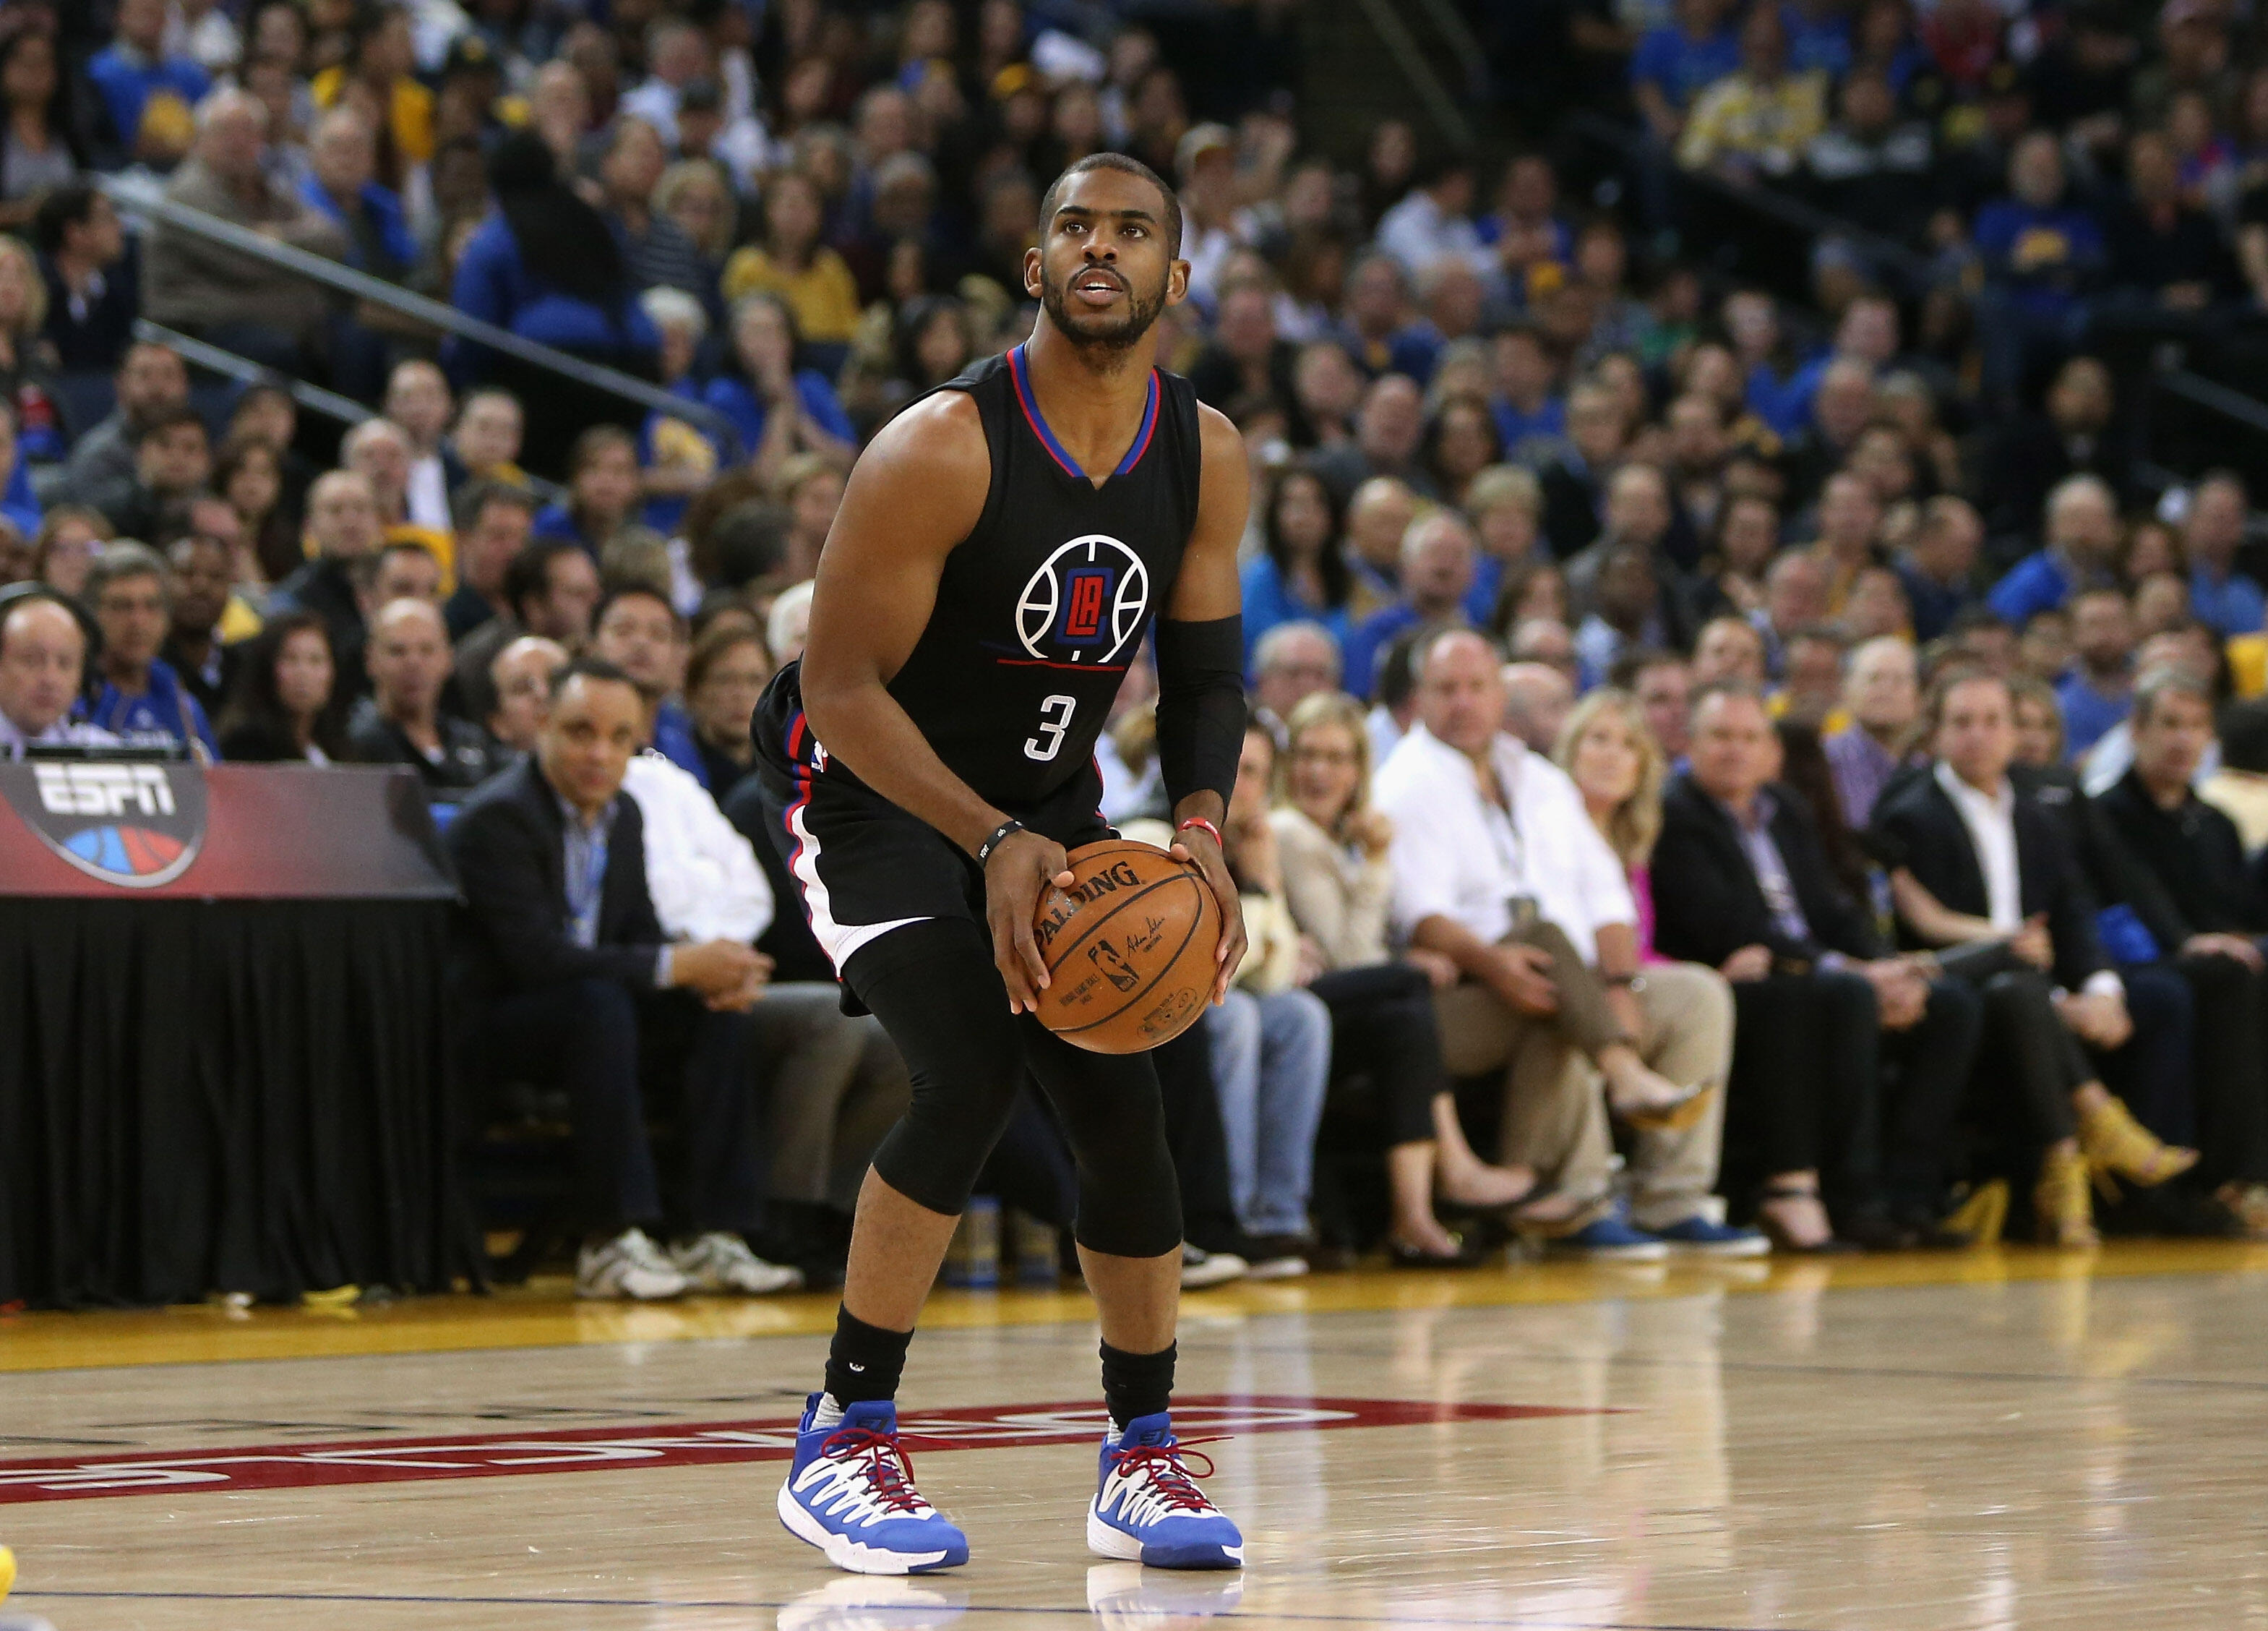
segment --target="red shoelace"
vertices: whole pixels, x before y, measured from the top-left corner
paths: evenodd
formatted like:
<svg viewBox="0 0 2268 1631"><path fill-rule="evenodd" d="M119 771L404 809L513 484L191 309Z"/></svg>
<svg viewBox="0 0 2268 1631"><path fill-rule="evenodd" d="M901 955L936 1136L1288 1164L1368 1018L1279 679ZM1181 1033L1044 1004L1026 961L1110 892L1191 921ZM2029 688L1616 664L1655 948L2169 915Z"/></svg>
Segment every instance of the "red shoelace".
<svg viewBox="0 0 2268 1631"><path fill-rule="evenodd" d="M843 1428L833 1433L821 1443L820 1455L830 1459L848 1459L862 1456L868 1458L866 1480L874 1502L887 1511L910 1512L923 1503L911 1479L910 1458L895 1435L864 1428Z"/></svg>
<svg viewBox="0 0 2268 1631"><path fill-rule="evenodd" d="M1151 1487L1157 1492L1169 1510L1203 1510L1210 1504L1190 1481L1192 1477L1211 1477L1217 1469L1208 1455L1195 1451L1193 1459L1204 1462L1203 1472L1193 1472L1183 1462L1191 1454L1186 1443L1171 1442L1161 1444L1121 1445L1116 1451L1115 1470L1130 1477L1145 1470L1151 1474ZM1212 1438L1187 1443L1219 1442Z"/></svg>

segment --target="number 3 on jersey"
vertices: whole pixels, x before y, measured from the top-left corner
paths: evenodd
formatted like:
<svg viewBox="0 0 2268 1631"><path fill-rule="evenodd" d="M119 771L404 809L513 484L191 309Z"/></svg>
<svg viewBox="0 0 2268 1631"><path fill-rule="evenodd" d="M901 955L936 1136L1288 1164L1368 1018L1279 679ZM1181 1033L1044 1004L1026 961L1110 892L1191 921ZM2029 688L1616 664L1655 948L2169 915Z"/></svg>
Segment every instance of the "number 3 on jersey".
<svg viewBox="0 0 2268 1631"><path fill-rule="evenodd" d="M1037 762L1050 762L1057 756L1076 708L1076 697L1057 693L1046 697L1041 705L1040 734L1026 740L1023 748L1027 756Z"/></svg>

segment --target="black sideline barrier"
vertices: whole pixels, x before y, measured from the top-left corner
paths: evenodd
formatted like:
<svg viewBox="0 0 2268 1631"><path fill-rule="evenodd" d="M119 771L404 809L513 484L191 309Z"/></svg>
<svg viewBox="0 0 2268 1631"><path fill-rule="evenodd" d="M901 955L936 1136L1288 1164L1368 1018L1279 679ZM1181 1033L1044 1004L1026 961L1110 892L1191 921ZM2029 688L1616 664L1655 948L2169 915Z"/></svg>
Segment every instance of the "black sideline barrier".
<svg viewBox="0 0 2268 1631"><path fill-rule="evenodd" d="M477 1242L453 1178L450 1056L443 985L453 889L416 774L407 770L55 762L0 765L0 1303L58 1307L179 1303L222 1290L274 1299L348 1285L431 1291L478 1273Z"/></svg>

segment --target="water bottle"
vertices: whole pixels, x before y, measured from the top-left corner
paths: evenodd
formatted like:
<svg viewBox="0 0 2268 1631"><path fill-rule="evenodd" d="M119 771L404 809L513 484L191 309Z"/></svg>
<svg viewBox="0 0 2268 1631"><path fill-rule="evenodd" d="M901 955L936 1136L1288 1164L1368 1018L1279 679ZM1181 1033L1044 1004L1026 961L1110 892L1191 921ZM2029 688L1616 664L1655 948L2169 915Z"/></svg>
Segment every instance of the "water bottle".
<svg viewBox="0 0 2268 1631"><path fill-rule="evenodd" d="M1015 1275L1018 1284L1037 1287L1054 1287L1059 1283L1061 1270L1059 1234L1054 1225L1020 1211L1008 1214L1015 1262Z"/></svg>
<svg viewBox="0 0 2268 1631"><path fill-rule="evenodd" d="M947 1286L964 1288L992 1288L999 1285L1001 1207L997 1197L980 1194L970 1199L957 1224L946 1254L943 1278Z"/></svg>

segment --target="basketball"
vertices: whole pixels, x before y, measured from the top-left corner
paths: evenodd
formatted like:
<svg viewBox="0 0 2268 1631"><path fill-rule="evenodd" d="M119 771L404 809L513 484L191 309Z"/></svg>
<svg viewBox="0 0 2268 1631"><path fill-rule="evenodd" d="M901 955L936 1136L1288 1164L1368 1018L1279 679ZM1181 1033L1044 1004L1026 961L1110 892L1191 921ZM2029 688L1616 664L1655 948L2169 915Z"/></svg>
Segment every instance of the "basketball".
<svg viewBox="0 0 2268 1631"><path fill-rule="evenodd" d="M1114 839L1071 851L1067 864L1076 881L1067 889L1047 888L1037 906L1035 935L1052 982L1040 995L1039 1019L1048 1028L1084 1050L1113 1054L1145 1052L1172 1039L1198 1019L1211 996L1221 928L1219 905L1197 869L1149 845Z"/></svg>

